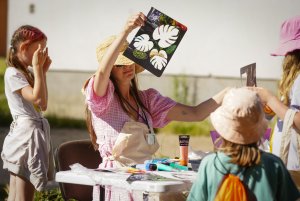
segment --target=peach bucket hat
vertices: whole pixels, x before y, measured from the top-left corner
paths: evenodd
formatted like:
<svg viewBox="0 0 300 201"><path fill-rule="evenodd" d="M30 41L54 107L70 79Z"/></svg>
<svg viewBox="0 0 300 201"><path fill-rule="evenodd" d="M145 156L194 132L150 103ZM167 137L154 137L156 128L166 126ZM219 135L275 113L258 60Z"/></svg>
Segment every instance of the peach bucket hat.
<svg viewBox="0 0 300 201"><path fill-rule="evenodd" d="M218 108L210 115L211 121L214 127L219 134L225 139L231 142L239 144L251 144L259 141L262 136L265 132L267 128L267 121L265 117L260 99L256 92L250 90L245 88L234 88L227 92L223 100L222 105Z"/></svg>

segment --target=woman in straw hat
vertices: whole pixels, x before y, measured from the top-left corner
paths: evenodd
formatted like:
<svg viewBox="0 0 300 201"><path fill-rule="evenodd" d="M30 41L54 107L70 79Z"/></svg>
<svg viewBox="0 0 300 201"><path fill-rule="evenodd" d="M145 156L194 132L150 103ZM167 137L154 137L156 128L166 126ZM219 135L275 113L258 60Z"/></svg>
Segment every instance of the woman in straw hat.
<svg viewBox="0 0 300 201"><path fill-rule="evenodd" d="M87 81L84 87L87 109L87 123L91 139L95 149L98 149L103 160L99 167L102 168L108 168L133 165L139 163L144 163L145 159L150 159L159 147L156 140L153 128L162 127L173 120L180 121L200 121L204 119L213 111L218 107L222 100L225 90L204 102L196 106L188 106L177 103L169 98L162 96L156 89L139 90L136 81L136 75L144 69L122 55L122 54L128 46L126 39L129 33L134 29L143 25L147 17L142 13L138 13L129 18L123 30L116 36L112 36L101 43L97 50L97 55L99 63L99 67L95 74ZM105 192L106 200L131 200L134 198L124 190L110 188L106 187ZM99 191L95 186L94 191L94 200L99 199Z"/></svg>
<svg viewBox="0 0 300 201"><path fill-rule="evenodd" d="M287 168L290 170L300 170L300 154L299 156L300 148L300 113L298 113L300 106L300 31L300 15L287 20L282 24L280 34L280 44L276 51L270 54L273 56L284 56L282 67L283 71L283 74L280 81L279 90L279 94L281 97L281 101L275 96L267 90L263 88L251 88L256 91L257 91L263 102L265 104L279 117L271 139L271 152L280 157L280 152L282 140L284 120L286 115L290 113L286 112L290 109L296 112L296 113L293 119L293 127L291 137L291 143L288 151Z"/></svg>
<svg viewBox="0 0 300 201"><path fill-rule="evenodd" d="M262 151L258 148L258 144L267 127L267 124L260 99L256 92L250 90L245 88L230 89L225 95L221 106L210 115L212 124L221 137L222 143L218 151L205 157L201 162L196 180L192 187L187 201L207 201L214 200L221 182L225 175L232 174L238 176L243 182L246 189L248 189L248 200L275 200L290 201L295 200L300 197L299 191L292 180L290 175L282 161L275 155Z"/></svg>

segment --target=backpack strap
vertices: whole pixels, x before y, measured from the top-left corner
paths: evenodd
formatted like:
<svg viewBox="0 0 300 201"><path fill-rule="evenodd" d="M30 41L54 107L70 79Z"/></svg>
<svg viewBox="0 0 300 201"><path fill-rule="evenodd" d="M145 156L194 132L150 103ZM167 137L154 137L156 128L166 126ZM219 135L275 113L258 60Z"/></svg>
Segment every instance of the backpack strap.
<svg viewBox="0 0 300 201"><path fill-rule="evenodd" d="M297 111L290 109L288 109L285 115L284 120L282 132L281 142L280 149L280 157L285 165L287 165L288 157L288 156L290 145L292 130L293 123L294 117L297 112ZM297 136L298 151L298 155L300 152L299 145L299 136Z"/></svg>

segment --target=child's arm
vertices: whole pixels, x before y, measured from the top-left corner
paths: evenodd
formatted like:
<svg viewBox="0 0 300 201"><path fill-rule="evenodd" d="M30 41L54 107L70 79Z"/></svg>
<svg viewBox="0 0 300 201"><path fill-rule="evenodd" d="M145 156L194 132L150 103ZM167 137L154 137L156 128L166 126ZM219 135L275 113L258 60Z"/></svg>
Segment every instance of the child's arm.
<svg viewBox="0 0 300 201"><path fill-rule="evenodd" d="M43 70L43 66L47 57L47 53L42 50L40 44L38 48L35 52L33 56L32 62L34 74L34 86L33 88L29 85L21 89L20 90L21 95L28 101L29 101L39 106L40 106L41 110L45 111L47 107L47 100L46 95L47 91L45 89L45 78Z"/></svg>
<svg viewBox="0 0 300 201"><path fill-rule="evenodd" d="M260 87L252 87L248 88L250 89L257 92L261 99L263 103L268 105L281 120L284 120L285 115L287 111L289 108L283 103L274 95L268 90L264 88ZM300 113L298 112L297 112L294 118L293 128L298 132L296 133L300 133Z"/></svg>

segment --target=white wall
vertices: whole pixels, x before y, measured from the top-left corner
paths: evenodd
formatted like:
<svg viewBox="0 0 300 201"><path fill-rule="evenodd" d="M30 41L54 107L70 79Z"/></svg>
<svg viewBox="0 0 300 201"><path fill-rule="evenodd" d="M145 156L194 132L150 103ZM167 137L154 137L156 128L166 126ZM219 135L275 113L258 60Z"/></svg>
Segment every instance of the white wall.
<svg viewBox="0 0 300 201"><path fill-rule="evenodd" d="M39 27L47 34L49 51L53 61L52 69L81 70L90 70L94 71L97 67L97 62L95 52L96 47L99 42L108 36L117 33L121 30L129 15L141 11L147 14L152 6L174 18L188 27L188 31L173 56L164 73L169 74L180 74L226 76L239 77L239 68L253 62L257 62L257 78L279 78L281 58L270 57L270 52L277 47L279 35L279 29L283 20L295 15L299 15L300 1L296 0L203 0L114 0L9 0L9 14L8 41L16 28L23 24L29 24ZM35 13L31 14L28 9L30 4L35 4ZM129 40L135 35L131 33Z"/></svg>

